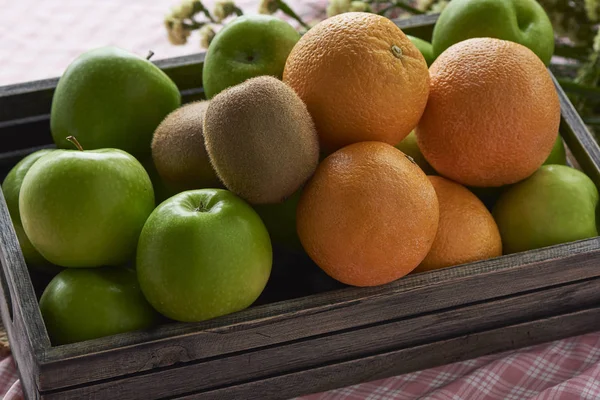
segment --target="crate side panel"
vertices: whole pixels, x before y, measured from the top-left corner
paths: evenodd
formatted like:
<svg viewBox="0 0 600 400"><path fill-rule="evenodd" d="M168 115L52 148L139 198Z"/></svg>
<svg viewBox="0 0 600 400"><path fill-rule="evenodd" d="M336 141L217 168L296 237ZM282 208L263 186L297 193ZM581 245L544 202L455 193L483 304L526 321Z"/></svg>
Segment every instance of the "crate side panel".
<svg viewBox="0 0 600 400"><path fill-rule="evenodd" d="M466 334L551 316L597 305L600 301L600 277L590 280L518 296L445 310L410 318L404 318L360 329L354 329L305 340L214 359L199 363L183 365L109 381L66 391L57 391L50 398L74 399L87 397L92 393L103 398L117 397L123 400L133 400L138 398L139 388L143 387L158 397L235 384L242 381L259 379L268 375L312 367L324 363L338 362L394 349L411 347ZM54 374L67 374L80 367L76 362L53 371ZM159 350L147 360L151 362L162 355ZM202 380L192 379L202 375ZM268 335L269 331L265 330L263 335Z"/></svg>

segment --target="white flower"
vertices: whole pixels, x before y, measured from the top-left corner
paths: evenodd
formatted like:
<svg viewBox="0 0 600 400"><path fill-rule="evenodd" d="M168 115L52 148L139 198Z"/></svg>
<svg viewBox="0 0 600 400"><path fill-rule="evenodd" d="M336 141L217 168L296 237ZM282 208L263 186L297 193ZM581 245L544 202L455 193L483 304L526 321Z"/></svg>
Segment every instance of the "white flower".
<svg viewBox="0 0 600 400"><path fill-rule="evenodd" d="M180 5L173 8L171 14L172 17L176 19L184 19L192 17L194 13L194 4L197 0L183 0Z"/></svg>
<svg viewBox="0 0 600 400"><path fill-rule="evenodd" d="M200 44L202 48L208 48L211 42L215 36L215 32L210 25L203 25L199 30L200 40Z"/></svg>
<svg viewBox="0 0 600 400"><path fill-rule="evenodd" d="M350 11L352 0L329 0L326 12L328 17L330 17Z"/></svg>
<svg viewBox="0 0 600 400"><path fill-rule="evenodd" d="M229 16L235 13L236 7L234 1L228 0L218 0L215 4L213 15L218 23L219 22L225 19Z"/></svg>
<svg viewBox="0 0 600 400"><path fill-rule="evenodd" d="M277 1L273 0L262 0L259 6L259 13L262 14L273 14L277 11L279 7Z"/></svg>
<svg viewBox="0 0 600 400"><path fill-rule="evenodd" d="M188 38L190 34L190 30L185 27L181 20L172 20L168 21L164 21L168 30L168 38L171 43L175 45L182 45L186 43Z"/></svg>

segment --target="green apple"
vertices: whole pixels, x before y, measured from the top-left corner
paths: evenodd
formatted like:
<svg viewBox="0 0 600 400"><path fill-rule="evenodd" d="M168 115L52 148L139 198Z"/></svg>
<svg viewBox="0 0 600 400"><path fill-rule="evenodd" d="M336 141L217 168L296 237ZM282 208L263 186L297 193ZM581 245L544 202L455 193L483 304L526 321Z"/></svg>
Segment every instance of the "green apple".
<svg viewBox="0 0 600 400"><path fill-rule="evenodd" d="M500 232L505 253L514 253L598 236L596 224L596 211L599 199L599 193L592 180L582 172L570 167L561 165L546 165L541 167L530 177L509 187L502 194L494 206L493 214Z"/></svg>
<svg viewBox="0 0 600 400"><path fill-rule="evenodd" d="M420 38L410 35L406 35L409 39L418 49L424 57L428 67L431 65L435 59L434 55L433 50L432 44Z"/></svg>
<svg viewBox="0 0 600 400"><path fill-rule="evenodd" d="M416 135L413 130L411 133L398 144L394 146L405 154L411 157L416 164L422 169L425 174L430 175L437 175L437 173L431 165L427 161L421 152L417 141Z"/></svg>
<svg viewBox="0 0 600 400"><path fill-rule="evenodd" d="M103 267L99 268L66 269L55 276L45 289L40 299L39 305L46 328L53 345L60 345L88 340L121 333L153 327L160 321L160 316L147 301L140 290L135 271L125 267Z"/></svg>
<svg viewBox="0 0 600 400"><path fill-rule="evenodd" d="M301 36L289 23L279 18L269 15L244 15L236 18L219 31L208 47L203 69L203 85L206 97L210 99L226 88L236 85L250 78L263 75L270 75L281 79L287 57Z"/></svg>
<svg viewBox="0 0 600 400"><path fill-rule="evenodd" d="M273 256L269 234L259 216L249 204L229 191L222 189L199 189L182 192L165 201L155 209L148 219L141 233L137 250L136 267L141 288L148 301L163 315L174 320L187 322L200 321L232 313L247 308L260 296L270 276Z"/></svg>
<svg viewBox="0 0 600 400"><path fill-rule="evenodd" d="M95 150L56 150L39 158L25 175L19 197L20 214L24 230L33 245L43 257L54 264L65 267L93 267L122 265L134 257L140 230L155 206L152 184L148 175L141 164L130 154L118 149L99 149Z"/></svg>
<svg viewBox="0 0 600 400"><path fill-rule="evenodd" d="M160 69L150 61L120 48L108 46L91 50L82 54L71 63L59 80L52 100L50 122L53 139L58 148L72 148L66 137L74 135L85 149L115 148L123 150L137 157L144 157L150 154L151 150L150 146L153 132L164 117L181 104L181 96L175 83Z"/></svg>
<svg viewBox="0 0 600 400"><path fill-rule="evenodd" d="M33 152L22 159L9 171L2 184L2 189L9 212L24 258L30 270L51 274L57 274L62 268L53 265L48 261L33 247L22 226L19 207L19 196L23 180L26 174L34 163L42 156L52 151L52 149L44 149Z"/></svg>
<svg viewBox="0 0 600 400"><path fill-rule="evenodd" d="M452 45L470 38L479 37L491 37L519 43L531 49L548 66L554 51L554 33L550 19L540 4L535 0L452 0L441 13L434 27L432 40L433 52L436 58L444 51Z"/></svg>
<svg viewBox="0 0 600 400"><path fill-rule="evenodd" d="M566 153L563 141L560 135L558 135L557 139L554 145L550 154L544 163L544 165L553 164L563 165L567 165Z"/></svg>

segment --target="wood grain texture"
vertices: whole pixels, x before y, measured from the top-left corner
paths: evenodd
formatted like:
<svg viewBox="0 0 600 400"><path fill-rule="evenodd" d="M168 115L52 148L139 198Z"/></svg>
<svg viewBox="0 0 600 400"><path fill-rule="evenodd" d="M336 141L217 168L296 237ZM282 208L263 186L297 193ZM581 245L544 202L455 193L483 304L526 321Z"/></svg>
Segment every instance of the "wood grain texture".
<svg viewBox="0 0 600 400"><path fill-rule="evenodd" d="M581 118L554 76L552 76L558 93L560 102L562 115L560 128L562 137L584 172L592 179L596 186L600 188L600 149L594 137L589 131Z"/></svg>
<svg viewBox="0 0 600 400"><path fill-rule="evenodd" d="M294 397L348 386L361 382L368 382L419 370L423 363L433 367L458 361L551 341L600 329L600 308L589 309L477 333L405 349L378 354L363 358L275 376L266 379L242 383L238 385L177 397L169 397L169 399L190 400L212 400L233 399L256 400L282 400Z"/></svg>
<svg viewBox="0 0 600 400"><path fill-rule="evenodd" d="M25 391L30 399L36 399L38 391L39 362L45 349L51 345L45 330L41 315L27 268L20 249L10 218L2 192L0 190L0 247L1 279L2 303L1 310L3 322L7 330L15 362Z"/></svg>
<svg viewBox="0 0 600 400"><path fill-rule="evenodd" d="M158 398L179 395L190 390L199 390L230 385L249 380L349 359L364 357L376 353L415 346L448 338L555 315L579 308L592 307L600 303L600 277L578 283L461 307L451 307L446 310L396 320L361 328L349 329L341 332L236 354L228 357L221 357L198 363L190 363L174 369L153 370L150 374L139 374L90 386L48 394L45 398L53 400L65 400L87 398L91 396L102 398L118 398L124 400L138 399L140 386ZM429 364L422 364L417 368L427 368ZM180 382L189 382L184 387ZM201 375L202 379L193 379Z"/></svg>

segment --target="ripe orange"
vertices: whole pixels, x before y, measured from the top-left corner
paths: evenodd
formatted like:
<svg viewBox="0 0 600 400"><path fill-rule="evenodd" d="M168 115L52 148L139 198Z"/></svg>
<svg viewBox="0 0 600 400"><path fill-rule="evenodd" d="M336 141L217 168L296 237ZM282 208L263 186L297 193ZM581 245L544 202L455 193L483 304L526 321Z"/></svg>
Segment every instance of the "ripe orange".
<svg viewBox="0 0 600 400"><path fill-rule="evenodd" d="M489 38L474 38L455 44L442 53L430 67L431 83L427 106L416 130L419 147L427 160L439 174L465 185L480 187L500 186L517 182L529 176L539 168L549 155L556 140L560 121L560 104L552 79L543 62L527 47L513 42Z"/></svg>
<svg viewBox="0 0 600 400"><path fill-rule="evenodd" d="M471 192L460 184L439 176L428 176L435 190L439 204L439 222L436 237L428 254L414 272L421 272L496 257L502 255L502 245L499 230L492 215L482 202Z"/></svg>
<svg viewBox="0 0 600 400"><path fill-rule="evenodd" d="M297 209L297 231L303 247L312 260L331 277L346 284L357 286L372 286L388 283L409 273L424 259L432 244L437 230L439 213L437 198L433 186L419 167L395 147L381 142L362 142L346 146L330 155L318 166L314 175L304 188Z"/></svg>
<svg viewBox="0 0 600 400"><path fill-rule="evenodd" d="M298 94L305 103L314 120L323 151L329 153L351 143L363 141L380 141L395 145L410 133L418 123L426 104L429 90L429 75L426 61L418 49L394 23L386 18L372 13L348 12L326 19L309 30L296 44L289 55L284 69L283 78Z"/></svg>

